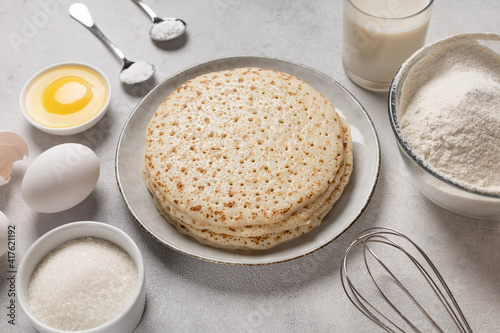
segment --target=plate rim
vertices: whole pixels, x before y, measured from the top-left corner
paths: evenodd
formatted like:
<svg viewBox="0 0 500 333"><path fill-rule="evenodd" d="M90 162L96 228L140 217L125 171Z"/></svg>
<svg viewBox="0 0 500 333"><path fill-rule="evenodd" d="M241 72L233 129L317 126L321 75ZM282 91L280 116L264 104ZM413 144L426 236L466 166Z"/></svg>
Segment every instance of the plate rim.
<svg viewBox="0 0 500 333"><path fill-rule="evenodd" d="M184 68L167 77L152 88L136 105L125 121L120 132L115 152L115 177L120 194L129 212L140 227L156 241L166 247L184 255L201 260L214 263L237 266L263 266L286 262L301 258L313 253L321 249L330 244L346 232L360 217L363 214L372 198L380 175L381 157L381 150L379 137L372 119L366 110L357 98L340 83L328 75L318 70L294 61L286 60L274 57L246 55L234 56L215 58L200 62ZM327 241L303 253L287 258L271 261L246 263L248 262L238 262L222 259L218 259L197 255L183 250L164 241L148 229L134 212L131 207L122 186L119 168L119 154L125 132L131 120L143 102L160 86L181 74L197 68L218 62L227 62L237 60L247 60L245 59L260 60L269 60L278 62L291 64L312 72L325 78L329 81L336 85L355 102L366 118L374 136L376 151L375 172L370 189L359 210L352 219L349 224L344 227L342 231Z"/></svg>

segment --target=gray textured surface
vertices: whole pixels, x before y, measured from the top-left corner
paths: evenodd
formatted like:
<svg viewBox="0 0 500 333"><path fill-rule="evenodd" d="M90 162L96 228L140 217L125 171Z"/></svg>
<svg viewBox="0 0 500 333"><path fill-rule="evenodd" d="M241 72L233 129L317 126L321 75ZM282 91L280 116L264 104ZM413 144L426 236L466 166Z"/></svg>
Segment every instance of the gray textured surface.
<svg viewBox="0 0 500 333"><path fill-rule="evenodd" d="M139 90L125 90L118 81L119 62L94 36L67 15L69 1L43 0L18 1L4 0L0 3L0 58L3 64L0 77L0 129L15 131L27 139L30 149L29 159L16 163L11 182L0 188L0 208L16 227L16 263L39 236L64 223L80 220L102 221L119 227L133 237L143 252L147 275L147 307L136 332L373 332L380 331L351 305L344 295L339 278L339 266L343 252L356 233L372 226L389 225L409 235L427 251L447 280L475 331L492 332L500 330L500 223L461 218L445 211L426 200L412 183L400 159L387 117L386 94L374 94L358 88L348 80L340 65L342 1L300 1L276 0L272 1L202 0L170 1L148 0L159 16L178 16L188 23L188 37L167 47L156 45L148 39L149 19L132 1L86 1L99 27L130 59L151 61L158 69L156 76L158 82L191 65L215 58L237 55L253 55L277 57L310 66L336 79L355 95L368 111L378 131L382 152L381 174L373 199L360 219L340 238L316 253L288 263L258 267L235 267L204 262L172 251L158 244L138 226L128 212L116 185L114 167L115 148L121 128L143 92ZM18 104L19 94L25 81L38 70L53 63L71 60L87 62L103 70L111 80L113 95L110 109L104 119L92 129L79 135L58 137L43 133L29 125L22 117ZM56 214L37 214L24 205L20 190L22 177L30 162L44 150L63 142L80 142L89 145L101 160L101 177L95 191L78 207ZM500 3L495 1L436 0L427 41L431 42L459 32L486 31L500 32L498 17ZM20 308L16 307L16 326L8 324L7 312L9 285L6 279L7 263L4 255L0 260L0 332L34 332Z"/></svg>

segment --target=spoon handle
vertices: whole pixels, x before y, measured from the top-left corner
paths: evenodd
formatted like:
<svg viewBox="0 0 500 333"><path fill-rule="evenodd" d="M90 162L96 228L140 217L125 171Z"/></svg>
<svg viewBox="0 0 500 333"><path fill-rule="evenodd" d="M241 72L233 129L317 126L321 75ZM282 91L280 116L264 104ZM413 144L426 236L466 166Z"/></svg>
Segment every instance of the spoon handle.
<svg viewBox="0 0 500 333"><path fill-rule="evenodd" d="M109 40L95 24L90 13L88 9L85 4L79 3L73 3L69 8L69 12L70 16L83 25L96 35L117 57L121 59L124 64L127 60L122 52Z"/></svg>
<svg viewBox="0 0 500 333"><path fill-rule="evenodd" d="M150 17L155 24L157 22L155 21L159 18L158 17L152 9L141 0L131 0L135 3L141 7Z"/></svg>

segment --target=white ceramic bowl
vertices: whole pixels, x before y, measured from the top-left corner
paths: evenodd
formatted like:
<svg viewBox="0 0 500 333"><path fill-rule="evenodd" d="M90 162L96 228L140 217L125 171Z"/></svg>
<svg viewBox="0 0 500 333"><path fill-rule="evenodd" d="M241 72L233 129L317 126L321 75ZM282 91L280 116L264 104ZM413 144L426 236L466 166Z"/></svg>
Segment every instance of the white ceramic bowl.
<svg viewBox="0 0 500 333"><path fill-rule="evenodd" d="M64 63L59 63L46 67L35 74L27 81L22 90L20 96L20 107L23 114L30 124L44 132L56 135L71 135L79 133L89 129L97 123L105 114L109 105L111 97L111 85L109 80L101 70L91 65L80 62L62 62ZM46 72L64 66L79 66L84 67L100 75L105 83L107 94L105 102L102 108L91 118L84 122L74 126L61 128L50 127L39 123L31 117L26 108L25 101L26 95L32 83Z"/></svg>
<svg viewBox="0 0 500 333"><path fill-rule="evenodd" d="M113 333L118 332L123 333L132 332L138 324L142 316L145 305L146 294L145 289L145 279L143 259L139 249L132 239L125 233L117 228L101 222L82 221L70 223L51 230L37 240L28 250L22 259L17 272L16 286L18 303L30 321L37 330L44 333L62 333L66 331L47 326L32 315L29 308L28 301L28 287L31 276L36 267L45 256L61 244L72 239L84 237L94 237L104 239L114 243L125 250L130 255L137 265L138 271L138 282L136 290L130 303L113 319L100 326L91 329L80 331L74 331L81 333Z"/></svg>
<svg viewBox="0 0 500 333"><path fill-rule="evenodd" d="M415 65L430 55L441 50L452 39L465 37L474 39L481 44L500 54L500 35L489 33L470 33L452 36L429 45L421 49L411 56L400 68L396 74L389 90L389 117L399 148L403 161L410 172L418 188L431 200L440 206L454 213L471 218L490 220L500 220L500 196L492 194L471 190L447 179L430 169L424 161L415 152L404 137L399 124L399 118L401 114L400 102L405 83Z"/></svg>

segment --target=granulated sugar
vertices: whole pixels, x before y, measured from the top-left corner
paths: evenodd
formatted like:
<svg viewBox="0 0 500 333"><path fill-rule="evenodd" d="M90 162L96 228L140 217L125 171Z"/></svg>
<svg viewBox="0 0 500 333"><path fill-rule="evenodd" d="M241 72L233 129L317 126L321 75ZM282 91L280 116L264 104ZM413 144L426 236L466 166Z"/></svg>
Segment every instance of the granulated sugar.
<svg viewBox="0 0 500 333"><path fill-rule="evenodd" d="M153 65L147 62L143 61L137 61L127 68L120 73L120 80L125 83L130 85L142 82L150 78L154 74L155 70Z"/></svg>
<svg viewBox="0 0 500 333"><path fill-rule="evenodd" d="M182 34L185 30L185 26L182 21L176 20L168 20L158 23L154 24L151 30L150 34L152 39L161 41L164 40L168 40L176 37Z"/></svg>
<svg viewBox="0 0 500 333"><path fill-rule="evenodd" d="M472 39L463 38L451 42L441 51L437 52L418 65L410 75L403 92L402 101L402 113L400 123L404 137L418 156L422 158L432 170L453 182L470 189L488 193L500 195L500 56Z"/></svg>
<svg viewBox="0 0 500 333"><path fill-rule="evenodd" d="M130 302L138 284L138 270L135 263L128 253L113 243L99 238L85 237L66 242L47 255L36 268L29 282L28 295L29 308L36 318L50 327L68 331L83 330L99 326L109 321L118 315L126 306Z"/></svg>

